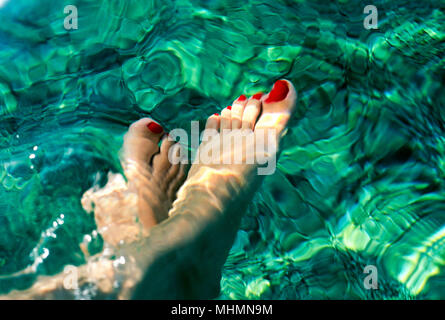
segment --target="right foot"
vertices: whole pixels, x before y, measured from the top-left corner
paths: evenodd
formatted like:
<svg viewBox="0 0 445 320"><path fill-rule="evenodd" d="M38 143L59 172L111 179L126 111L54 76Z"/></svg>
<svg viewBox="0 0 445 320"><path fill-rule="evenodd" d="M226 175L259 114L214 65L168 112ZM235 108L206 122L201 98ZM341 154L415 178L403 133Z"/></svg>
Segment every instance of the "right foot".
<svg viewBox="0 0 445 320"><path fill-rule="evenodd" d="M144 287L144 291L136 294L136 298L157 299L204 299L215 298L219 292L222 267L228 255L238 230L241 218L252 198L254 193L260 187L261 177L257 174L258 164L245 164L203 163L198 157L190 170L186 181L177 193L177 197L169 214L170 218L159 225L154 227L146 245L146 258L139 256L141 260L142 270L146 270L144 283L158 283L151 292ZM267 143L278 143L286 127L296 103L297 95L292 83L281 79L274 86L271 92L265 96L256 95L248 99L243 96L234 101L231 107L223 110L221 115L215 114L208 119L206 127L216 129L214 133L208 141L205 136L197 152L204 152L215 146L215 151L227 134L242 135L237 129L244 128L256 137L262 130L275 132L277 141L267 141ZM238 142L232 149L220 152L219 160L232 159L236 152L254 152L250 145ZM170 279L171 286L165 286L165 279ZM269 149L265 146L265 150L277 152Z"/></svg>
<svg viewBox="0 0 445 320"><path fill-rule="evenodd" d="M268 157L274 157L278 147L279 141L282 136L296 104L297 94L292 84L286 80L278 80L268 95L257 94L248 99L244 96L239 97L231 106L222 110L221 115L215 114L208 119L205 129L215 129L214 134L204 139L198 150L198 155L189 172L186 182L178 192L178 198L169 215L174 215L177 204L184 202L191 204L188 200L191 192L200 190L210 196L209 206L222 210L237 205L234 203L247 203L260 184L261 176L257 175L258 163L244 163L232 164L236 153L242 153L244 161L249 156L249 152L255 154L250 158L258 159L263 151L269 152ZM252 135L256 138L259 134L266 136L270 130L275 134L276 141L265 141L265 145L260 148L256 139L251 139L257 145L251 146L246 140L238 139L229 151L219 147L219 163L202 163L199 156L200 152L204 154L211 154L212 146L221 146L226 135L230 134L236 138L248 134ZM206 207L206 201L199 201L199 205Z"/></svg>

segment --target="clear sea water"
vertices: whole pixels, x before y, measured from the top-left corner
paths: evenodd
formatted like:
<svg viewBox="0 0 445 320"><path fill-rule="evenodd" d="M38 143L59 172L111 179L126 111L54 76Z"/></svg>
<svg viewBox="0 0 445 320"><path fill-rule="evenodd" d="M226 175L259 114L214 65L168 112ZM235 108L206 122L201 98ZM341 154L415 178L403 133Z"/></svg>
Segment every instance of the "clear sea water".
<svg viewBox="0 0 445 320"><path fill-rule="evenodd" d="M58 273L68 264L80 265L86 261L79 244L86 244L91 254L101 251L102 241L96 232L93 214L85 213L80 204L81 195L92 186L106 183L107 172L120 170L118 155L123 135L130 123L144 116L153 117L167 129L187 128L192 120L204 120L239 96L268 90L277 79L286 78L294 83L299 93L298 107L284 142L277 174L267 178L248 211L224 268L220 298L237 299L445 299L445 1L375 0L312 0L239 1L229 0L8 0L0 0L0 276L0 293L31 286L37 275ZM365 30L363 9L370 3L378 8L378 29ZM378 290L365 289L363 269L372 264L378 269ZM78 29L67 31L64 26L66 4L78 7Z"/></svg>

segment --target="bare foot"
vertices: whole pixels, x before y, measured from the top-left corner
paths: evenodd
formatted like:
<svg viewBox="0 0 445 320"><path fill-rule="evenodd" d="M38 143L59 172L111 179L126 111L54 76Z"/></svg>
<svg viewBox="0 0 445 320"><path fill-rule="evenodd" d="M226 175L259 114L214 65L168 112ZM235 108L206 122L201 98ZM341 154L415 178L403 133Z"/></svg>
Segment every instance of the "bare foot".
<svg viewBox="0 0 445 320"><path fill-rule="evenodd" d="M149 235L136 244L128 241L119 247L120 254L125 255L123 272L114 266L117 261L101 260L96 273L103 278L90 280L97 284L100 280L106 284L99 288L101 293L109 295L110 283L114 283L118 273L123 281L118 298L155 299L204 299L215 298L219 293L221 270L237 232L241 218L255 191L260 187L261 177L258 173L259 163L229 163L241 152L245 161L253 154L256 160L275 156L280 138L284 132L296 102L296 92L291 83L281 79L274 86L271 92L265 96L256 95L248 99L242 96L233 103L231 108L224 109L221 115L214 115L207 120L207 128L215 130L205 138L198 151L202 154L211 153L213 162L209 163L198 156L189 173L187 180L178 192L172 208L168 212L177 189L184 178L184 167L168 163L168 150L176 151L172 142L163 141L159 155L157 144L163 135L151 119L143 119L133 124L125 138L123 153L125 173L128 178L128 185L119 181L118 176L112 176L105 189L88 191L81 202L88 208L94 201L97 224L107 242L114 243L120 239L134 238L137 216L143 222L144 230L156 224L150 231ZM61 274L57 277L53 277L54 285L48 288L48 279L44 279L19 296L34 297L71 293L62 289L65 276ZM228 135L261 137L258 139L240 141L228 149L221 148L222 142ZM88 270L79 269L79 274L90 274ZM260 139L266 131L268 139ZM269 131L273 133L274 140L268 136ZM246 134L238 129L247 129Z"/></svg>
<svg viewBox="0 0 445 320"><path fill-rule="evenodd" d="M128 181L127 183L120 174L109 174L107 185L103 189L94 188L87 191L82 198L82 204L85 210L90 212L94 210L95 218L98 229L105 241L115 246L121 242L133 242L148 235L148 230L168 217L168 213L176 196L176 192L185 179L184 164L171 164L168 158L169 152L179 153L179 145L167 139L160 125L148 118L144 118L132 124L125 136L121 157L125 175ZM161 147L157 146L162 138Z"/></svg>
<svg viewBox="0 0 445 320"><path fill-rule="evenodd" d="M177 197L169 213L170 218L153 228L145 244L146 252L137 251L141 268L145 273L142 283L135 291L133 297L140 299L204 299L215 298L219 293L221 270L232 245L242 217L256 190L260 187L262 178L257 170L261 165L256 161L249 163L230 163L241 153L241 159L247 160L253 155L255 159L270 159L276 155L279 142L289 120L296 103L297 94L292 84L285 80L279 80L274 86L271 92L264 96L259 94L248 99L242 96L235 101L230 108L225 108L220 115L215 114L209 118L206 125L207 129L214 129L213 133L205 131L203 141L198 149L198 154L185 182L178 192ZM224 150L224 139L231 135L239 141ZM242 140L243 135L253 139ZM269 138L269 133L273 133L273 139Z"/></svg>
<svg viewBox="0 0 445 320"><path fill-rule="evenodd" d="M258 169L266 164L276 165L276 156L280 139L284 133L296 103L297 94L292 84L286 80L278 80L268 95L257 94L248 99L244 96L239 97L232 105L222 110L221 115L215 114L208 119L204 136L193 165L190 170L186 181L179 191L178 197L169 215L174 215L178 206L183 202L189 204L190 190L201 190L207 194L211 201L201 201L197 204L205 208L209 206L223 212L235 203L247 203L251 194L257 190L262 175L272 174L276 168L271 166L270 171Z"/></svg>

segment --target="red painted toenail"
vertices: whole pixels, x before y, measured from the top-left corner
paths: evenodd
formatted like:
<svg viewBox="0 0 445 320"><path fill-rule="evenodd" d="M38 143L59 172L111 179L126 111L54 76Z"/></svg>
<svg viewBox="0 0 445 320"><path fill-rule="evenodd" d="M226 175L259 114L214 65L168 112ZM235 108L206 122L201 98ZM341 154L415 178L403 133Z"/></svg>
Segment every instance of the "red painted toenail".
<svg viewBox="0 0 445 320"><path fill-rule="evenodd" d="M251 99L260 100L263 95L263 93L261 92L257 93L251 97L253 98Z"/></svg>
<svg viewBox="0 0 445 320"><path fill-rule="evenodd" d="M232 109L232 106L228 106L227 109L230 110Z"/></svg>
<svg viewBox="0 0 445 320"><path fill-rule="evenodd" d="M289 88L287 82L283 80L278 80L274 85L274 86L269 94L269 95L265 102L268 103L277 102L281 101L286 98L289 92Z"/></svg>
<svg viewBox="0 0 445 320"><path fill-rule="evenodd" d="M242 95L238 98L238 101L245 101L247 98L244 94Z"/></svg>
<svg viewBox="0 0 445 320"><path fill-rule="evenodd" d="M163 127L158 124L154 122L150 122L147 126L149 130L156 134L158 134L162 132L163 132Z"/></svg>
<svg viewBox="0 0 445 320"><path fill-rule="evenodd" d="M219 116L219 114L218 113L214 113L215 116Z"/></svg>

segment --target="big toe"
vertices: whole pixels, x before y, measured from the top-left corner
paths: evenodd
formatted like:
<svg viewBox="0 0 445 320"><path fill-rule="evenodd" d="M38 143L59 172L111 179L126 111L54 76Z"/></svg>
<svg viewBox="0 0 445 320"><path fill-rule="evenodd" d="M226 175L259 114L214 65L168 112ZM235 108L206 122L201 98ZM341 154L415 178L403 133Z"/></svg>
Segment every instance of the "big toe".
<svg viewBox="0 0 445 320"><path fill-rule="evenodd" d="M285 129L295 107L297 98L297 93L291 82L287 80L278 80L272 89L262 100L262 113L256 124L255 129L275 129L279 135L284 129Z"/></svg>
<svg viewBox="0 0 445 320"><path fill-rule="evenodd" d="M150 163L153 156L159 152L159 142L164 133L163 128L156 122L152 119L148 118L143 118L133 123L124 137L124 143L123 152L124 162L135 162L144 167L149 166Z"/></svg>

